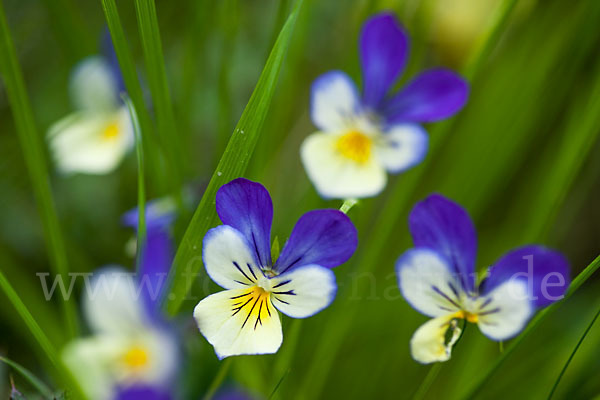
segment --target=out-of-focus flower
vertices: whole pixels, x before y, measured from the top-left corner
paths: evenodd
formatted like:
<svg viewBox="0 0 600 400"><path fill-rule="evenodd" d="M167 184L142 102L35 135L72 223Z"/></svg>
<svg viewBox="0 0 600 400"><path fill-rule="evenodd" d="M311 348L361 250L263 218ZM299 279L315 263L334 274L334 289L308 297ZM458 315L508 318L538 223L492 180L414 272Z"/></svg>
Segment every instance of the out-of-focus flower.
<svg viewBox="0 0 600 400"><path fill-rule="evenodd" d="M435 0L427 3L425 19L430 30L431 41L437 52L445 62L458 66L464 64L482 36L493 21L493 17L503 5L501 0ZM515 9L511 14L511 20L518 20L527 17L535 4L537 0L521 0L515 5Z"/></svg>
<svg viewBox="0 0 600 400"><path fill-rule="evenodd" d="M321 196L328 198L356 198L374 196L386 186L387 172L398 173L420 163L427 153L428 135L419 123L437 121L452 116L464 106L468 96L468 85L462 78L450 70L438 68L423 72L407 84L397 94L390 91L405 66L408 53L408 37L393 15L384 12L373 17L364 24L360 39L361 62L363 79L363 88L361 96L350 78L342 71L333 71L318 77L311 88L311 119L320 131L308 137L301 146L301 157L308 176Z"/></svg>
<svg viewBox="0 0 600 400"><path fill-rule="evenodd" d="M161 206L161 202L150 202L147 208L147 234L141 257L140 270L137 275L127 272L121 268L107 268L95 274L86 284L83 300L83 311L92 332L92 336L75 340L67 345L63 351L63 358L87 396L93 400L131 400L136 399L167 400L172 398L172 385L179 358L176 338L161 316L159 306L172 258L172 244L169 231L169 225L173 218L173 212ZM137 209L124 215L125 223L137 227Z"/></svg>
<svg viewBox="0 0 600 400"><path fill-rule="evenodd" d="M118 69L112 67L110 63L100 56L92 56L79 63L75 68L71 76L70 89L72 99L77 111L63 118L50 127L48 133L49 145L58 169L64 173L106 174L114 170L134 144L133 128L128 110L119 98L121 87Z"/></svg>
<svg viewBox="0 0 600 400"><path fill-rule="evenodd" d="M271 227L273 215L272 201L267 190L260 184L244 179L237 179L220 188L216 197L217 213L224 224L210 230L203 240L203 262L211 279L226 290L209 296L201 301L194 310L194 316L201 332L214 347L219 359L234 355L275 353L279 348L283 339L278 310L292 318L305 318L313 315L325 308L333 301L337 288L334 274L330 269L343 263L351 257L357 245L357 232L349 218L341 211L328 209L307 212L297 222L277 261L271 258Z"/></svg>
<svg viewBox="0 0 600 400"><path fill-rule="evenodd" d="M521 247L505 254L488 271L487 276L478 286L476 281L475 262L477 244L476 231L470 218L463 208L440 195L431 195L414 207L409 218L410 229L415 247L404 253L396 262L396 271L401 292L406 300L418 311L433 318L418 329L411 339L411 351L414 359L422 363L428 363L449 360L453 345L461 333L456 320L462 319L478 325L482 333L493 340L500 341L508 339L519 333L536 310L562 298L570 282L568 261L559 252L535 245Z"/></svg>

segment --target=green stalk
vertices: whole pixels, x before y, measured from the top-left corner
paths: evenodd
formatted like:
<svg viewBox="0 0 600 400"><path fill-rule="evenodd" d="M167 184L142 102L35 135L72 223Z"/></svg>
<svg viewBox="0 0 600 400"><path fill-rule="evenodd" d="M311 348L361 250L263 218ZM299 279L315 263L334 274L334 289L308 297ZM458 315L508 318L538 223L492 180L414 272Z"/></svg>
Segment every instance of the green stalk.
<svg viewBox="0 0 600 400"><path fill-rule="evenodd" d="M216 222L215 198L217 190L224 184L244 174L253 152L265 121L275 89L286 51L291 41L294 25L302 4L302 0L296 0L294 8L282 30L276 43L273 48L250 99L233 133L226 149L208 185L197 209L187 229L176 254L170 277L172 282L171 291L167 298L166 308L169 314L173 315L178 312L190 289L194 279L200 271L201 265L202 239L206 233Z"/></svg>
<svg viewBox="0 0 600 400"><path fill-rule="evenodd" d="M54 396L51 389L47 385L34 375L28 370L19 364L7 358L0 356L0 361L3 362L14 369L20 374L46 399L53 400Z"/></svg>
<svg viewBox="0 0 600 400"><path fill-rule="evenodd" d="M141 39L149 86L156 113L158 131L162 147L165 149L167 162L170 173L169 176L172 183L173 192L180 206L182 206L181 192L182 186L183 161L185 157L175 119L168 85L156 10L154 0L135 0L135 5L140 37Z"/></svg>
<svg viewBox="0 0 600 400"><path fill-rule="evenodd" d="M69 273L65 244L62 234L49 182L49 177L44 150L44 145L37 130L20 67L18 62L4 10L3 2L0 0L0 71L3 77L8 98L16 124L16 128L23 151L26 164L33 187L39 214L42 220L45 244L50 257L50 261L54 274L66 277ZM69 338L76 336L78 329L75 307L72 302L65 300L60 304L63 308L66 329L65 330Z"/></svg>
<svg viewBox="0 0 600 400"><path fill-rule="evenodd" d="M600 310L599 308L594 317L587 327L583 334L576 345L566 362L558 376L548 396L548 400L552 398L561 380L567 369L575 355L581 345L594 324L600 315Z"/></svg>
<svg viewBox="0 0 600 400"><path fill-rule="evenodd" d="M137 247L136 268L138 273L140 272L143 250L144 245L145 247L146 229L146 220L145 216L146 212L145 196L144 167L144 158L142 134L135 107L131 100L125 95L122 97L128 108L134 129L136 144L136 149L138 168L138 216L137 239Z"/></svg>
<svg viewBox="0 0 600 400"><path fill-rule="evenodd" d="M210 385L203 399L204 400L211 400L223 382L226 377L232 361L232 358L227 358L226 360L222 361L219 369L213 380Z"/></svg>
<svg viewBox="0 0 600 400"><path fill-rule="evenodd" d="M120 19L116 5L115 0L101 0L102 6L122 75L128 94L138 114L141 131L145 133L145 153L151 161L152 174L160 191L166 190L169 177L162 165L163 163L160 156L160 147L154 137L153 123L144 99L144 95L136 69L133 57L129 49L123 28Z"/></svg>
<svg viewBox="0 0 600 400"><path fill-rule="evenodd" d="M0 270L0 288L5 294L8 299L29 329L30 333L34 336L39 346L54 369L53 374L57 376L60 380L71 388L74 398L79 399L85 398L83 395L79 386L72 376L70 372L61 361L57 351L26 306L12 286Z"/></svg>
<svg viewBox="0 0 600 400"><path fill-rule="evenodd" d="M508 345L505 350L477 382L473 386L463 398L466 399L472 399L481 391L487 382L494 374L508 357L529 334L550 314L561 304L568 298L574 294L591 276L600 266L600 256L598 256L573 280L565 297L562 301L555 303L538 313L530 322L523 332Z"/></svg>
<svg viewBox="0 0 600 400"><path fill-rule="evenodd" d="M428 372L421 384L413 396L412 400L420 400L424 398L433 383L439 374L443 365L444 364L439 362L434 364L434 365L430 367Z"/></svg>

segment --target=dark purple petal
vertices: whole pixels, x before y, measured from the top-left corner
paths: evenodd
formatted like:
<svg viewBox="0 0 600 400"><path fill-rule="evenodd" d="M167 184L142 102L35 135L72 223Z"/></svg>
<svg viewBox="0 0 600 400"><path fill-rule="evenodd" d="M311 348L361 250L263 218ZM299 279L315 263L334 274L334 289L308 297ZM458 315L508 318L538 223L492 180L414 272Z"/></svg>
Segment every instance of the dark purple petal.
<svg viewBox="0 0 600 400"><path fill-rule="evenodd" d="M174 202L169 198L161 198L147 202L145 209L145 220L147 232L157 228L159 229L169 227L174 222L176 215ZM137 229L139 214L137 207L126 212L122 217L122 223L126 226Z"/></svg>
<svg viewBox="0 0 600 400"><path fill-rule="evenodd" d="M388 123L411 122L434 122L451 116L460 110L466 103L469 91L468 83L459 75L447 69L433 69L422 73L406 85L401 91L385 102L382 111Z"/></svg>
<svg viewBox="0 0 600 400"><path fill-rule="evenodd" d="M138 275L138 282L140 286L141 294L150 316L158 318L161 312L160 305L164 289L166 286L167 278L173 259L173 243L169 230L156 228L148 230L145 244L142 250L140 268Z"/></svg>
<svg viewBox="0 0 600 400"><path fill-rule="evenodd" d="M164 389L150 386L143 386L133 386L123 387L119 389L116 396L116 400L170 400L173 398L171 394Z"/></svg>
<svg viewBox="0 0 600 400"><path fill-rule="evenodd" d="M438 194L433 194L415 205L409 216L409 225L415 247L426 247L435 250L449 261L464 289L468 293L474 292L475 284L475 263L477 247L477 238L475 228L468 214L461 206Z"/></svg>
<svg viewBox="0 0 600 400"><path fill-rule="evenodd" d="M113 44L109 29L105 27L102 37L101 44L103 54L109 65L116 82L119 93L126 92L126 88L124 82L120 68L115 50Z"/></svg>
<svg viewBox="0 0 600 400"><path fill-rule="evenodd" d="M363 100L366 105L374 109L378 108L380 103L403 69L406 62L408 50L408 36L393 14L387 13L380 13L367 20L363 26L360 41L361 62L363 79Z"/></svg>
<svg viewBox="0 0 600 400"><path fill-rule="evenodd" d="M277 261L275 269L281 273L294 268L311 264L316 264L328 268L336 267L349 259L356 249L358 241L356 229L350 219L342 211L331 209L307 211L297 222Z"/></svg>
<svg viewBox="0 0 600 400"><path fill-rule="evenodd" d="M482 294L488 293L507 280L520 278L526 280L528 284L528 290L533 304L537 307L544 307L558 300L562 299L571 281L569 263L561 253L541 246L531 245L516 249L504 255L489 270L488 275L482 284L481 290Z"/></svg>
<svg viewBox="0 0 600 400"><path fill-rule="evenodd" d="M238 178L222 186L218 191L216 197L216 210L222 222L240 231L254 248L257 259L261 267L271 267L270 239L273 211L272 201L268 192L263 185L243 178Z"/></svg>

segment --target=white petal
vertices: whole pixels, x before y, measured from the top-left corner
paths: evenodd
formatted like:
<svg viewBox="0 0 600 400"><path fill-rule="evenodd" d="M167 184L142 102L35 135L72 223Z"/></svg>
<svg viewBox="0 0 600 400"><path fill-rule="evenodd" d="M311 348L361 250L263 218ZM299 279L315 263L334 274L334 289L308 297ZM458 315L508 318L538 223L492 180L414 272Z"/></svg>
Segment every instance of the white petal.
<svg viewBox="0 0 600 400"><path fill-rule="evenodd" d="M113 373L110 368L113 360L117 359L124 349L123 343L115 340L109 336L96 336L88 339L80 339L69 343L62 351L62 360L79 384L86 397L92 400L108 400L113 398L116 381Z"/></svg>
<svg viewBox="0 0 600 400"><path fill-rule="evenodd" d="M411 339L410 344L412 358L419 362L426 364L434 362L442 362L450 359L452 347L460 336L461 330L453 320L455 316L451 314L432 319L418 328ZM446 334L448 329L452 329L452 335L446 344Z"/></svg>
<svg viewBox="0 0 600 400"><path fill-rule="evenodd" d="M401 293L414 309L426 315L436 317L461 310L461 299L465 296L461 291L461 286L445 260L437 253L428 249L421 248L408 250L396 263L396 272Z"/></svg>
<svg viewBox="0 0 600 400"><path fill-rule="evenodd" d="M92 330L97 333L105 333L123 335L134 334L144 329L147 323L147 319L140 295L140 289L131 274L121 269L112 268L95 273L91 279L87 279L82 304L84 314Z"/></svg>
<svg viewBox="0 0 600 400"><path fill-rule="evenodd" d="M226 289L231 289L248 288L255 285L259 278L264 276L255 259L254 253L251 249L247 241L241 232L227 225L222 225L208 231L203 242L203 261L208 274L214 282Z"/></svg>
<svg viewBox="0 0 600 400"><path fill-rule="evenodd" d="M85 59L76 66L72 74L70 84L71 96L76 107L82 109L101 111L111 110L117 107L118 103L118 83L108 63L102 57L94 56Z"/></svg>
<svg viewBox="0 0 600 400"><path fill-rule="evenodd" d="M228 290L211 295L202 300L196 307L194 311L194 317L202 334L214 347L217 355L220 359L230 356L248 354L269 354L277 352L283 340L281 325L278 314L270 299L270 295L258 287L248 289Z"/></svg>
<svg viewBox="0 0 600 400"><path fill-rule="evenodd" d="M381 136L381 140L377 142L376 149L377 156L381 162L389 172L396 173L407 169L421 162L424 158L427 152L428 146L428 137L427 133L421 126L414 124L402 124L393 127Z"/></svg>
<svg viewBox="0 0 600 400"><path fill-rule="evenodd" d="M130 118L127 108L123 107L117 111L108 113L80 112L69 116L57 122L50 128L48 136L52 152L58 169L65 173L72 173L77 172L95 174L101 174L108 173L115 169L133 145L133 132Z"/></svg>
<svg viewBox="0 0 600 400"><path fill-rule="evenodd" d="M306 138L301 147L301 156L303 164L309 178L321 196L328 198L360 198L374 196L383 190L387 180L386 171L378 162L376 157L371 157L366 163L358 163L341 155L335 147L339 136L320 133L316 133Z"/></svg>
<svg viewBox="0 0 600 400"><path fill-rule="evenodd" d="M317 313L330 305L334 298L337 290L335 275L331 270L317 265L309 265L294 269L271 280L273 304L282 312L287 315L294 318L305 318L313 315Z"/></svg>
<svg viewBox="0 0 600 400"><path fill-rule="evenodd" d="M175 340L170 334L151 327L147 326L135 333L105 334L96 335L85 339L78 339L71 342L63 349L62 359L89 398L94 400L113 399L117 387L140 385L165 386L169 384L175 373L178 361L178 350ZM131 351L142 351L147 358L146 363L133 366L127 364L127 354Z"/></svg>
<svg viewBox="0 0 600 400"><path fill-rule="evenodd" d="M359 112L360 102L356 88L353 81L344 73L339 71L333 71L322 75L316 79L311 88L311 117L314 124L321 130L328 132L340 132L346 129L353 118Z"/></svg>
<svg viewBox="0 0 600 400"><path fill-rule="evenodd" d="M492 339L497 341L509 339L517 334L523 329L535 310L534 309L529 299L526 281L521 279L511 279L502 284L480 299L480 305L484 305L476 311L478 318L478 325L483 334Z"/></svg>

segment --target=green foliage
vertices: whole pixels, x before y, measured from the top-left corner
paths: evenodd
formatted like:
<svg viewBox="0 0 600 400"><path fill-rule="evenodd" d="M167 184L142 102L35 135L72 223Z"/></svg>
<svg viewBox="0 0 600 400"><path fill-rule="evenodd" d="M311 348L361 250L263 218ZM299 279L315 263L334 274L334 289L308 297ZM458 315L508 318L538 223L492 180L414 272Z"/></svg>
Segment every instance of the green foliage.
<svg viewBox="0 0 600 400"><path fill-rule="evenodd" d="M598 206L600 99L600 59L598 55L600 2L471 0L466 12L457 6L440 11L442 0L363 1L275 0L248 2L238 0L157 2L151 0L82 2L67 0L32 2L5 0L0 4L0 66L6 99L0 96L0 116L4 122L0 138L0 286L6 305L0 312L0 347L8 352L6 361L45 396L51 392L35 375L57 387L70 389L58 350L78 331L75 302L45 301L36 273L50 269L53 275L91 270L107 263L134 264L124 248L132 233L119 226L119 215L138 204L142 211L147 199L173 194L182 210L175 232L178 247L164 307L177 323L185 321L181 389L187 399L218 395L219 389L238 385L264 398L283 399L325 398L505 398L545 398L555 386L554 398L590 398L599 392L597 350L600 339L595 321L598 286ZM427 126L432 145L424 163L390 180L382 196L342 205L359 230L359 250L349 262L335 270L340 285L334 305L306 320L283 319L284 343L276 355L236 357L221 363L191 321L191 309L201 298L215 291L201 264L202 240L207 230L219 224L215 209L215 194L221 185L242 175L263 182L274 199L273 260L300 215L313 208L338 208L342 204L318 198L300 164L298 149L304 138L315 130L309 118L310 83L320 74L333 69L345 70L360 83L357 39L363 19L383 8L393 10L411 33L411 56L403 82L424 69L440 65L455 68L471 81L469 105L453 119ZM447 364L423 367L410 358L408 342L424 319L400 297L393 272L395 258L412 245L406 221L412 205L432 192L439 192L463 204L473 217L479 233L478 269L481 273L505 251L526 243L539 243L562 250L570 260L575 278L566 299L538 313L519 336L500 346L469 328ZM135 119L136 149L116 172L105 177L52 175L42 132L52 123L69 112L67 80L73 64L92 52L107 23L127 91L126 103ZM138 241L142 239L146 219L141 211ZM83 289L76 286L72 297L78 299ZM187 216L188 201L196 213Z"/></svg>

